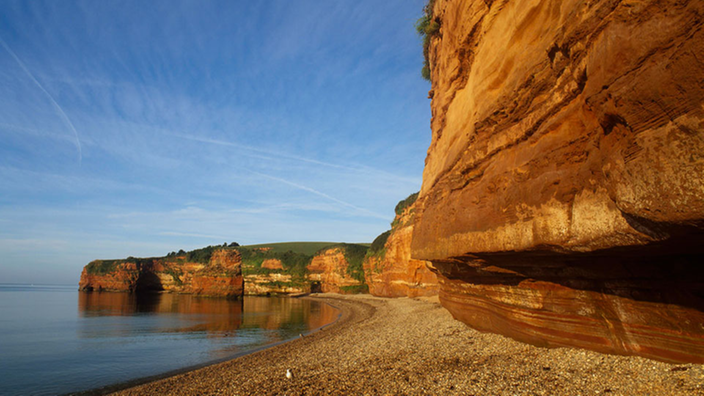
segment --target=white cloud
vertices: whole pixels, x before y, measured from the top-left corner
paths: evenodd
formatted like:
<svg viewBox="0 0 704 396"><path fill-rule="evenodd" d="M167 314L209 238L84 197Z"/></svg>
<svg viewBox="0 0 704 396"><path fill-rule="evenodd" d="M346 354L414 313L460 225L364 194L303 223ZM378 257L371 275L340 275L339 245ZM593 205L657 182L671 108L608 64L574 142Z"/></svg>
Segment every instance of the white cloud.
<svg viewBox="0 0 704 396"><path fill-rule="evenodd" d="M63 109L54 98L35 77L21 60L2 38L0 38L0 44L12 57L20 67L39 89L46 95L68 129L73 132L75 138L75 142L78 154L78 161L80 165L82 158L82 151L81 144L78 133L75 127L68 116Z"/></svg>

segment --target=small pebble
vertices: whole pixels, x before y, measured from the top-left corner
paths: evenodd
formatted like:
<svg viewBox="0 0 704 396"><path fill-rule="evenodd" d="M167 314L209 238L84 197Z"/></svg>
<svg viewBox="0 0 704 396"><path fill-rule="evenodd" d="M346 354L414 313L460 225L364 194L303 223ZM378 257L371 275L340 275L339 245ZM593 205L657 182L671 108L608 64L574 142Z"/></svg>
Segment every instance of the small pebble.
<svg viewBox="0 0 704 396"><path fill-rule="evenodd" d="M316 297L315 301L328 301L344 311L340 320L326 329L293 341L230 361L121 391L122 395L308 395L331 394L387 395L407 394L446 395L521 395L525 394L566 395L614 394L623 395L704 395L704 365L692 364L673 365L637 357L605 355L590 351L566 348L548 349L531 346L500 335L474 331L455 319L436 302L405 298L385 299L366 295L346 296L325 294ZM291 368L295 367L296 374L294 383Z"/></svg>

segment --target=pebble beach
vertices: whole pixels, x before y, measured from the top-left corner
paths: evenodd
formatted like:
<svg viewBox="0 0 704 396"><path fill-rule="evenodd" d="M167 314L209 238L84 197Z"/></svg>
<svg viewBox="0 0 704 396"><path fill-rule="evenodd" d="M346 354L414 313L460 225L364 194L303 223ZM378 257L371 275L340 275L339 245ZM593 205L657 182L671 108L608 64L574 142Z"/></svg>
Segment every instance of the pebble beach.
<svg viewBox="0 0 704 396"><path fill-rule="evenodd" d="M342 315L335 323L307 336L239 358L120 391L119 395L369 395L691 395L704 395L704 365L663 363L638 357L607 355L589 351L567 348L547 349L524 344L500 335L477 332L456 320L434 299L391 299L360 295L350 296L323 294L306 297L323 301L340 309Z"/></svg>

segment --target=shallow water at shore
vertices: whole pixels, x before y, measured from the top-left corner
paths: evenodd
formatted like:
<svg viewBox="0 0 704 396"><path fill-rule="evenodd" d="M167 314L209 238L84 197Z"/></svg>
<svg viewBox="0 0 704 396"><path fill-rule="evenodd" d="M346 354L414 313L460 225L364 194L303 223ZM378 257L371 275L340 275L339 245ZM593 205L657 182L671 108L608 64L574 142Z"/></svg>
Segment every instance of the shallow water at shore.
<svg viewBox="0 0 704 396"><path fill-rule="evenodd" d="M325 330L264 351L117 392L117 396L276 395L598 395L704 395L704 365L690 364L675 365L632 356L604 355L593 351L565 348L548 349L525 344L500 335L475 331L458 321L434 299L380 298L364 295L335 295L327 294L314 297L340 307L341 318ZM287 369L293 373L292 378L286 378Z"/></svg>
<svg viewBox="0 0 704 396"><path fill-rule="evenodd" d="M56 394L86 390L228 358L255 348L289 339L333 321L337 316L337 310L323 303L292 298L248 297L241 301L170 294L137 295L125 293L85 293L76 291L76 286L0 285L0 388L1 395Z"/></svg>

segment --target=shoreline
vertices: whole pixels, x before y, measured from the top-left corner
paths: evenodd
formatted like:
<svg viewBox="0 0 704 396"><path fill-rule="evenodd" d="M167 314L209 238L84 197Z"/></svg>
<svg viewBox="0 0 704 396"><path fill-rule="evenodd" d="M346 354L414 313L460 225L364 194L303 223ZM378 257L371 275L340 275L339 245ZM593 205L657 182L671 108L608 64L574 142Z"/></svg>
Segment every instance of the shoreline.
<svg viewBox="0 0 704 396"><path fill-rule="evenodd" d="M138 378L87 390L61 394L58 396L99 396L113 394L128 389L133 388L173 377L234 360L251 354L256 353L288 343L299 339L299 337L295 337L290 339L284 340L269 344L264 345L226 357L157 374L145 377ZM310 330L303 333L303 336L309 336L337 323L342 316L342 310L329 302L321 301L321 303L326 304L330 306L338 311L336 318L331 322ZM288 298L310 298L310 293L303 293L299 294L284 296ZM257 297L263 297L265 296L251 295Z"/></svg>
<svg viewBox="0 0 704 396"><path fill-rule="evenodd" d="M365 295L338 295L325 294L307 297L333 305L341 311L336 321L315 333L233 359L119 391L117 395L200 395L349 394L612 394L625 395L656 394L704 394L704 365L688 364L675 365L631 356L606 355L590 351L566 348L550 349L532 346L495 334L478 332L455 320L435 299L381 298ZM292 370L293 379L286 378L286 369Z"/></svg>

